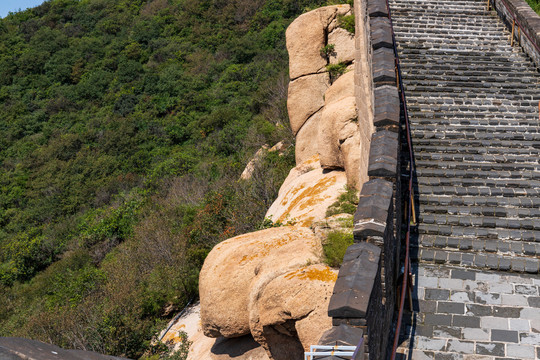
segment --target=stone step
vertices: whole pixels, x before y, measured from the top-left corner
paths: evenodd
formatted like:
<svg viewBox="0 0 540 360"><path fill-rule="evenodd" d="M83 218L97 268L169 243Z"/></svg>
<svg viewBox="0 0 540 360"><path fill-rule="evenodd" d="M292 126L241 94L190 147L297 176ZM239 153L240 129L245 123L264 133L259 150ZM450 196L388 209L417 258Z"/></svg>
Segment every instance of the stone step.
<svg viewBox="0 0 540 360"><path fill-rule="evenodd" d="M540 231L521 228L508 228L505 224L512 220L498 218L482 220L486 218L479 218L482 222L477 225L461 225L435 224L419 223L418 228L418 235L436 235L458 237L465 237L487 239L497 239L503 241L507 240L533 242L540 242ZM491 221L496 219L501 226L481 226L484 224L491 225Z"/></svg>
<svg viewBox="0 0 540 360"><path fill-rule="evenodd" d="M429 161L460 161L464 162L468 161L479 162L510 163L540 164L540 158L528 158L521 155L503 155L465 154L457 152L451 153L436 153L416 151L414 153L416 160ZM484 184L481 186L497 186L496 180L475 179L473 180ZM522 180L524 185L529 186L537 182L529 180ZM501 186L508 186L511 184L505 184L506 179L500 181ZM472 184L472 180L461 182L465 185ZM446 184L449 180L441 180L440 184Z"/></svg>
<svg viewBox="0 0 540 360"><path fill-rule="evenodd" d="M508 187L497 187L475 186L465 186L459 182L460 178L455 178L455 184L451 186L442 186L420 185L418 190L420 194L431 195L465 196L512 197L525 197L532 198L540 196L540 188L529 187L525 188L515 187L516 188ZM465 181L470 181L469 179Z"/></svg>
<svg viewBox="0 0 540 360"><path fill-rule="evenodd" d="M502 241L495 239L484 239L465 237L459 237L432 235L427 235L423 234L418 236L418 241L417 246L428 249L443 249L453 251L459 250L486 253L495 253L514 256L540 256L540 243L532 242L506 240Z"/></svg>
<svg viewBox="0 0 540 360"><path fill-rule="evenodd" d="M415 154L428 153L435 154L439 153L458 154L480 154L503 155L528 158L531 157L535 158L540 157L540 149L536 149L527 147L521 148L493 147L474 146L466 147L438 146L440 145L416 145L414 149Z"/></svg>
<svg viewBox="0 0 540 360"><path fill-rule="evenodd" d="M460 250L456 251L425 249L415 249L413 248L411 252L411 259L417 262L437 264L450 264L457 265L463 268L486 269L504 271L510 271L520 273L525 273L538 274L540 271L540 260L534 257L520 257L516 256L487 253L482 253L464 252Z"/></svg>
<svg viewBox="0 0 540 360"><path fill-rule="evenodd" d="M535 149L540 149L540 145L536 140L527 141L523 140L519 142L506 140L503 140L495 144L492 141L484 139L438 139L434 140L429 138L413 138L413 147L426 145L433 146L441 146L461 148L476 147L489 147L493 144L492 147L501 151L506 148L510 153L515 148L521 149L523 148L532 150Z"/></svg>
<svg viewBox="0 0 540 360"><path fill-rule="evenodd" d="M468 188L471 187L506 188L519 189L536 189L540 188L540 180L520 179L508 179L486 178L445 178L423 177L418 177L417 182L420 186L439 187L460 186ZM527 194L520 190L516 190L515 195L518 196L526 196ZM445 190L437 190L429 193L440 195ZM415 159L419 157L417 153L415 153ZM459 157L462 154L458 154ZM477 190L471 190L475 192Z"/></svg>
<svg viewBox="0 0 540 360"><path fill-rule="evenodd" d="M419 217L421 224L418 231L426 231L425 233L436 234L437 227L448 225L452 228L452 234L456 236L474 236L478 238L491 238L499 233L500 229L511 230L530 230L538 232L537 235L540 236L540 219L530 218L512 218L478 215L457 215L433 213L429 213L425 207L420 207L421 213ZM422 226L426 227L422 230L419 230ZM540 238L537 239L540 243Z"/></svg>
<svg viewBox="0 0 540 360"><path fill-rule="evenodd" d="M461 204L462 205L444 205L439 203L436 197L428 195L420 195L420 211L419 218L422 219L424 215L440 215L451 216L455 215L464 216L476 216L497 217L511 219L515 219L536 220L540 219L540 210L533 207L529 208L522 207L500 206L489 206L485 205L481 206ZM432 223L428 217L428 223ZM431 221L436 221L432 219Z"/></svg>
<svg viewBox="0 0 540 360"><path fill-rule="evenodd" d="M540 208L540 203L538 198L518 197L514 198L504 197L468 196L451 196L445 195L423 194L417 194L419 204L436 206L439 207L448 207L451 211L453 207L461 206L482 207L491 207L495 208L502 207L509 207L508 213L513 214L517 212L519 214L530 217L538 217L538 213L536 210ZM496 209L493 209L494 213L496 214Z"/></svg>

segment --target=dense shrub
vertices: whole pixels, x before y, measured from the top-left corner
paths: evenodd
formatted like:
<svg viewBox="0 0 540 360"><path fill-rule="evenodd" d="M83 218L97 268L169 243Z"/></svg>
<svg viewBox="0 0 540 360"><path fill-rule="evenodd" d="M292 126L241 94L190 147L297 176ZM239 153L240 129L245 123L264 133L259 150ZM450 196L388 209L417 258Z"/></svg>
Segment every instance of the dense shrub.
<svg viewBox="0 0 540 360"><path fill-rule="evenodd" d="M199 269L211 248L224 239L257 229L294 161L294 139L288 126L286 104L288 77L284 30L305 8L323 5L323 0L206 1L156 0L83 1L71 0L48 0L38 7L0 19L0 187L0 336L23 336L50 342L63 346L137 358L148 348L152 337L175 312L197 295ZM269 153L256 168L250 181L237 180L250 157L264 144L273 144L283 140L287 147L285 154Z"/></svg>

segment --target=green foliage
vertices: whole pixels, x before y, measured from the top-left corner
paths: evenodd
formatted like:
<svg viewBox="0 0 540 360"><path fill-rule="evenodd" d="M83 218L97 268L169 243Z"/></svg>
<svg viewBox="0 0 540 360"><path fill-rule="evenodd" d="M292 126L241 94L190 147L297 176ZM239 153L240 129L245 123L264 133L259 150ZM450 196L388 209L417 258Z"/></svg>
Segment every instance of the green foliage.
<svg viewBox="0 0 540 360"><path fill-rule="evenodd" d="M356 210L358 204L359 198L358 191L355 189L350 187L346 187L344 193L340 194L336 202L335 202L327 209L326 216L327 217L338 214L346 213L349 214L354 214Z"/></svg>
<svg viewBox="0 0 540 360"><path fill-rule="evenodd" d="M526 0L529 5L530 5L533 10L539 14L540 14L540 1L536 0Z"/></svg>
<svg viewBox="0 0 540 360"><path fill-rule="evenodd" d="M334 231L329 233L327 238L323 244L323 249L325 257L325 261L329 266L336 267L340 266L343 260L343 258L348 247L353 244L353 236L352 232Z"/></svg>
<svg viewBox="0 0 540 360"><path fill-rule="evenodd" d="M257 229L294 161L294 148L286 108L288 75L284 30L306 7L325 5L324 0L204 1L157 0L119 1L87 0L50 0L35 8L0 18L0 116L0 336L20 336L138 359L150 345L150 340L176 309L182 308L198 291L198 273L206 256L215 244L230 237ZM267 153L249 181L237 181L247 161L264 144L273 144L283 140L287 146L285 153Z"/></svg>
<svg viewBox="0 0 540 360"><path fill-rule="evenodd" d="M335 44L328 44L320 48L320 56L328 60L331 55L335 53Z"/></svg>
<svg viewBox="0 0 540 360"><path fill-rule="evenodd" d="M332 83L333 82L346 72L347 66L347 64L341 62L337 64L330 64L326 65L326 69L329 73L330 77Z"/></svg>
<svg viewBox="0 0 540 360"><path fill-rule="evenodd" d="M338 26L344 29L353 34L355 33L355 18L354 14L350 14L352 15L339 15L338 18Z"/></svg>

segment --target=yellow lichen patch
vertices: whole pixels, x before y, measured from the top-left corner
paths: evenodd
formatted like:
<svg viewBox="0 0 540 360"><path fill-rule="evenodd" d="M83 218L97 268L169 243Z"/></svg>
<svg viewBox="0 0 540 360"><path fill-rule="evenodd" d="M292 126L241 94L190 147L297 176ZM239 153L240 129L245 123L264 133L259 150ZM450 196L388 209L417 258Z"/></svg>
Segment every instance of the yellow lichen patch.
<svg viewBox="0 0 540 360"><path fill-rule="evenodd" d="M284 277L289 280L295 278L303 280L316 280L326 282L335 282L337 279L337 273L333 272L327 265L324 269L316 268L312 268L304 267L289 273Z"/></svg>
<svg viewBox="0 0 540 360"><path fill-rule="evenodd" d="M308 207L316 205L323 200L324 200L321 195L326 189L336 183L337 180L336 177L326 177L318 182L314 185L306 189L296 196L287 209L283 214L277 221L283 222L290 213L298 206L298 210L303 210Z"/></svg>
<svg viewBox="0 0 540 360"><path fill-rule="evenodd" d="M251 245L256 245L261 248L257 251L247 255L244 255L240 261L240 266L255 259L261 257L265 257L274 249L278 248L287 244L294 240L290 234L286 234L281 238L277 239L274 241L269 241L261 242L263 241L258 241Z"/></svg>
<svg viewBox="0 0 540 360"><path fill-rule="evenodd" d="M302 220L298 225L300 226L307 227L311 226L313 223L314 217L309 217Z"/></svg>
<svg viewBox="0 0 540 360"><path fill-rule="evenodd" d="M183 324L176 324L167 332L161 341L164 343L171 343L175 344L182 340L181 339L178 335L178 331L185 329L185 325Z"/></svg>

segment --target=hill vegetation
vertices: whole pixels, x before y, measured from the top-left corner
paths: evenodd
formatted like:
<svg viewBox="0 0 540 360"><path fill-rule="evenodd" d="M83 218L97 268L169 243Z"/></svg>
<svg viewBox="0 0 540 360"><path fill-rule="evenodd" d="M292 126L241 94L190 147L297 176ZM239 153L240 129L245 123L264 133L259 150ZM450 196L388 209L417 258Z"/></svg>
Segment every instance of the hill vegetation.
<svg viewBox="0 0 540 360"><path fill-rule="evenodd" d="M288 76L284 32L289 23L307 8L325 5L320 0L51 0L38 7L0 19L0 326L0 336L20 336L38 339L62 346L138 358L148 349L151 338L167 319L197 294L198 272L207 253L218 241L262 227L265 212L294 161L294 141L289 129L286 106ZM283 140L288 147L284 154L268 153L248 181L237 181L246 162L264 144L272 145Z"/></svg>

